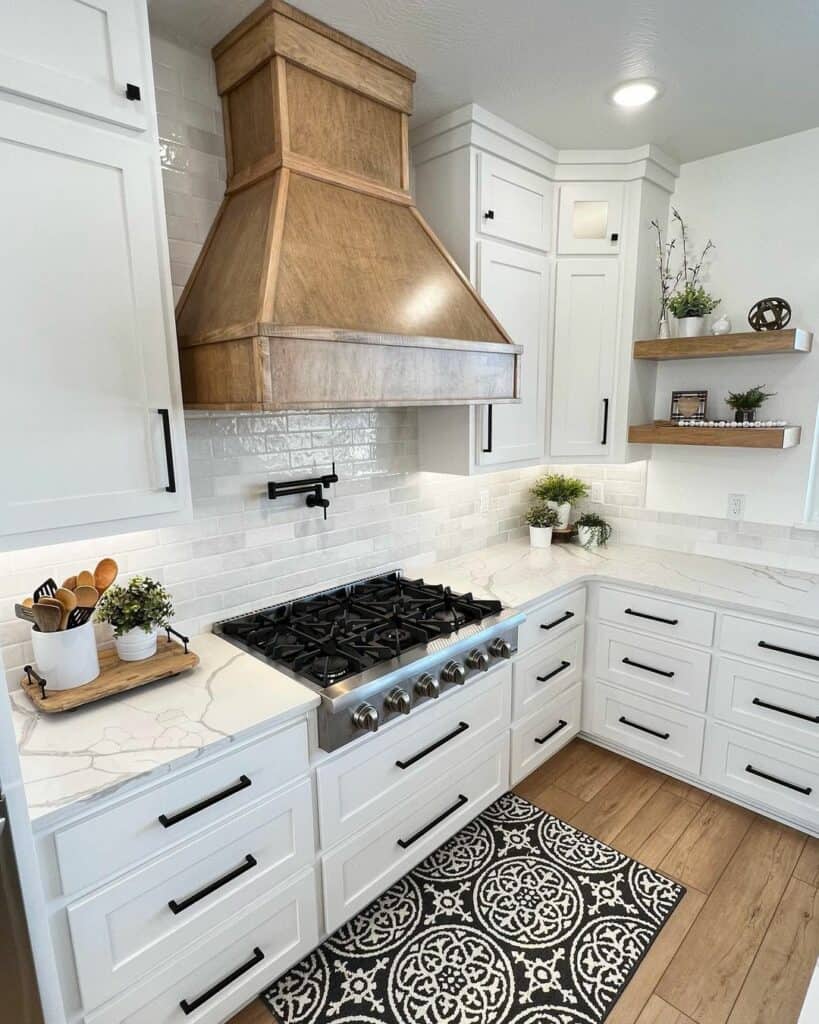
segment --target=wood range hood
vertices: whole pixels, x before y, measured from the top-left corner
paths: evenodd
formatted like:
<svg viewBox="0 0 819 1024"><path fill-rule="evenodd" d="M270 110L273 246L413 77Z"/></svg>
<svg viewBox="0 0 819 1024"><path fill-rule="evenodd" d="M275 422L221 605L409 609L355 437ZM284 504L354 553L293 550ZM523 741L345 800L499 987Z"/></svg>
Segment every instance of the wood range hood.
<svg viewBox="0 0 819 1024"><path fill-rule="evenodd" d="M242 410L371 406L493 403L519 400L519 346L514 345L420 215L409 192L408 118L412 108L413 71L277 0L267 0L214 48L217 84L223 102L228 170L227 193L176 310L185 405L190 408Z"/></svg>

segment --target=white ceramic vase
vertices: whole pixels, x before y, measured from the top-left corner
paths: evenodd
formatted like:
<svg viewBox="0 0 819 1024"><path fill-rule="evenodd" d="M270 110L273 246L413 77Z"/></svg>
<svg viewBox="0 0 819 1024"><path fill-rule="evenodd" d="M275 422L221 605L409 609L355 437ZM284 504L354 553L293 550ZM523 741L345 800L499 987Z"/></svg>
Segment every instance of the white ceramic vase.
<svg viewBox="0 0 819 1024"><path fill-rule="evenodd" d="M723 315L716 321L712 325L712 331L713 335L718 336L730 333L731 331L731 322L727 316Z"/></svg>
<svg viewBox="0 0 819 1024"><path fill-rule="evenodd" d="M51 633L43 633L34 627L31 632L31 639L37 670L46 680L48 690L65 690L80 686L97 678L100 670L93 622L89 621L84 625Z"/></svg>
<svg viewBox="0 0 819 1024"><path fill-rule="evenodd" d="M693 316L679 318L677 321L678 327L678 337L689 338L699 336L705 333L705 317L701 316L697 317Z"/></svg>
<svg viewBox="0 0 819 1024"><path fill-rule="evenodd" d="M571 509L571 505L569 502L559 503L552 501L546 501L547 506L555 510L558 514L559 520L557 524L557 528L564 528L568 526Z"/></svg>
<svg viewBox="0 0 819 1024"><path fill-rule="evenodd" d="M582 526L578 526L578 542L585 548L595 548L599 547L598 538L598 533L590 527Z"/></svg>
<svg viewBox="0 0 819 1024"><path fill-rule="evenodd" d="M147 659L156 653L158 631L156 627L152 632L148 632L137 626L120 636L115 637L115 645L120 661L138 661Z"/></svg>
<svg viewBox="0 0 819 1024"><path fill-rule="evenodd" d="M552 542L552 527L539 527L529 526L530 544L531 548L546 548L550 546Z"/></svg>

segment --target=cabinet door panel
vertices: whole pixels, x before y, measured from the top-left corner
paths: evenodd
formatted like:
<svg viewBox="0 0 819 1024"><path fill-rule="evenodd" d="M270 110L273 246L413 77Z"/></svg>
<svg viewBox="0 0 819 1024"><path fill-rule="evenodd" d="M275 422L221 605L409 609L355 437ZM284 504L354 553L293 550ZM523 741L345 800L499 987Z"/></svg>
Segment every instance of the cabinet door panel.
<svg viewBox="0 0 819 1024"><path fill-rule="evenodd" d="M143 56L136 0L0 0L0 88L61 107L130 127L144 129L147 125L144 91L148 72ZM143 94L140 100L130 100L125 96L128 83L138 86Z"/></svg>
<svg viewBox="0 0 819 1024"><path fill-rule="evenodd" d="M553 195L553 184L541 176L485 153L480 153L478 157L479 207L477 211L477 231L495 237L545 251L550 250Z"/></svg>
<svg viewBox="0 0 819 1024"><path fill-rule="evenodd" d="M558 222L558 245L557 250L560 255L569 254L602 255L619 253L623 202L623 183L603 183L566 184L560 187Z"/></svg>
<svg viewBox="0 0 819 1024"><path fill-rule="evenodd" d="M492 410L491 451L489 441L490 428L488 407L482 407L478 412L477 449L476 458L480 465L497 465L537 459L543 456L545 440L545 377L547 310L549 290L549 265L545 257L496 243L480 242L478 287L481 294L516 344L523 346L520 374L521 403L495 406Z"/></svg>
<svg viewBox="0 0 819 1024"><path fill-rule="evenodd" d="M168 493L169 476L160 410L172 407L172 361L164 316L157 217L161 209L152 147L96 128L7 102L0 104L0 160L4 192L15 198L0 207L0 234L4 241L4 265L0 280L0 307L3 311L3 372L0 385L0 428L14 443L8 445L0 487L0 536L170 512L181 506L181 493Z"/></svg>
<svg viewBox="0 0 819 1024"><path fill-rule="evenodd" d="M562 260L556 267L555 330L550 448L553 456L575 456L606 455L611 444L613 378L617 327L618 266L616 261L607 259Z"/></svg>

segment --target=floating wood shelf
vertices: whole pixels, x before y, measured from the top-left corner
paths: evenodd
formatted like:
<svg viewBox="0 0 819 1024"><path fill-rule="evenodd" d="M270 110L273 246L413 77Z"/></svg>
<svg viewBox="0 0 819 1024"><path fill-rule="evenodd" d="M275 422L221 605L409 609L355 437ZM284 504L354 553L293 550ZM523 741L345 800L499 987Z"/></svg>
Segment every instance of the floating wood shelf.
<svg viewBox="0 0 819 1024"><path fill-rule="evenodd" d="M737 428L713 427L681 427L670 421L656 421L652 423L629 427L628 442L638 444L655 444L780 449L790 448L799 444L801 436L801 426Z"/></svg>
<svg viewBox="0 0 819 1024"><path fill-rule="evenodd" d="M668 360L791 353L804 353L812 350L812 332L799 329L758 332L752 331L727 334L719 336L705 335L688 338L643 340L634 342L634 358L646 360Z"/></svg>

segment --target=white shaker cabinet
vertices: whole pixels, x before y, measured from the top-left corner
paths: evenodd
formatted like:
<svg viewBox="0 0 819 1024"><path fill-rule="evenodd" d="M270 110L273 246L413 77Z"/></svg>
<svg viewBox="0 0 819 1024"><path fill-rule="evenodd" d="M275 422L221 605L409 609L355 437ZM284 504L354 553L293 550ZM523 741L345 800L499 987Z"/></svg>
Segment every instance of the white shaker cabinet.
<svg viewBox="0 0 819 1024"><path fill-rule="evenodd" d="M551 232L553 197L552 182L513 163L482 152L477 155L479 201L476 211L478 232L510 242L545 251L551 249Z"/></svg>
<svg viewBox="0 0 819 1024"><path fill-rule="evenodd" d="M138 0L0 0L0 89L134 129L143 130L149 125L146 86L151 69L140 17L142 5Z"/></svg>
<svg viewBox="0 0 819 1024"><path fill-rule="evenodd" d="M562 184L559 190L557 248L558 255L616 255L621 251L624 186L622 181Z"/></svg>

